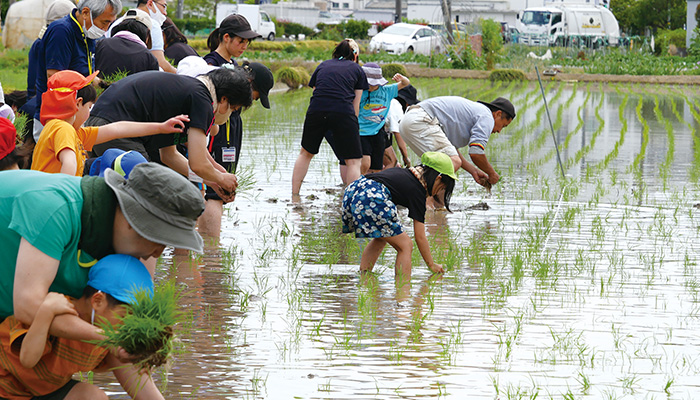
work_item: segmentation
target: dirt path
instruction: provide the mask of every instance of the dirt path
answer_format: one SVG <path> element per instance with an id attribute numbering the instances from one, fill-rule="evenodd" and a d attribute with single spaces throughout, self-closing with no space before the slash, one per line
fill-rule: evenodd
<path id="1" fill-rule="evenodd" d="M 584 82 L 635 83 L 661 84 L 680 85 L 700 85 L 700 76 L 688 75 L 659 76 L 615 75 L 593 74 L 582 74 L 560 73 L 554 76 L 542 76 L 543 80 L 555 80 L 567 82 L 579 81 Z M 430 77 L 451 78 L 474 79 L 488 79 L 489 71 L 442 69 L 423 68 L 418 66 L 406 64 L 405 66 L 410 76 L 417 77 Z M 536 73 L 526 73 L 527 80 L 537 80 Z"/>

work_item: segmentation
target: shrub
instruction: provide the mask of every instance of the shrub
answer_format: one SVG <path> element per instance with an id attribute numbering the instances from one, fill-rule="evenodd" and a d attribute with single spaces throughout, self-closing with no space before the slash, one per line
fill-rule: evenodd
<path id="1" fill-rule="evenodd" d="M 493 82 L 494 81 L 522 81 L 526 79 L 525 73 L 521 70 L 517 69 L 494 69 L 489 75 L 489 80 Z"/>
<path id="2" fill-rule="evenodd" d="M 344 39 L 344 35 L 342 34 L 341 25 L 331 24 L 317 23 L 316 27 L 318 31 L 313 37 L 316 39 L 328 40 L 333 41 L 337 43 Z"/>
<path id="3" fill-rule="evenodd" d="M 655 38 L 655 42 L 654 55 L 665 55 L 669 54 L 669 49 L 671 45 L 672 45 L 678 48 L 686 48 L 685 38 L 686 40 L 686 32 L 684 29 L 668 30 L 662 30 L 664 29 L 658 31 L 658 34 Z"/>
<path id="4" fill-rule="evenodd" d="M 700 27 L 696 27 L 693 31 L 693 36 L 690 41 L 690 46 L 688 49 L 688 54 L 693 57 L 697 57 L 696 58 L 700 57 Z"/>
<path id="5" fill-rule="evenodd" d="M 278 37 L 283 37 L 286 33 L 285 24 L 281 23 L 284 21 L 278 21 L 276 17 L 275 16 L 271 16 L 272 21 L 275 25 L 276 35 Z"/>
<path id="6" fill-rule="evenodd" d="M 368 37 L 368 31 L 372 25 L 368 21 L 364 20 L 349 20 L 341 23 L 339 27 L 345 37 L 352 38 L 356 40 L 367 39 Z"/>
<path id="7" fill-rule="evenodd" d="M 406 69 L 403 64 L 391 63 L 387 64 L 381 66 L 382 70 L 382 74 L 384 78 L 391 81 L 392 77 L 397 73 L 399 73 L 405 76 L 409 76 Z"/>
<path id="8" fill-rule="evenodd" d="M 293 36 L 291 35 L 297 36 L 301 33 L 307 36 L 313 35 L 314 30 L 298 23 L 283 20 L 279 20 L 276 25 L 276 27 L 282 27 L 282 32 L 289 36 Z M 283 36 L 278 31 L 278 36 Z"/>
<path id="9" fill-rule="evenodd" d="M 180 30 L 184 32 L 186 31 L 192 34 L 202 30 L 211 30 L 215 29 L 216 25 L 216 21 L 214 19 L 202 18 L 188 18 L 182 19 L 172 18 L 173 22 Z"/>
<path id="10" fill-rule="evenodd" d="M 480 19 L 479 22 L 482 32 L 482 54 L 486 61 L 486 69 L 489 70 L 493 69 L 497 60 L 497 57 L 503 46 L 503 40 L 501 34 L 501 24 L 491 19 Z"/>
<path id="11" fill-rule="evenodd" d="M 284 52 L 287 53 L 296 53 L 297 51 L 297 47 L 293 44 L 287 44 L 283 49 Z"/>
<path id="12" fill-rule="evenodd" d="M 311 76 L 309 72 L 303 67 L 299 66 L 293 68 L 298 72 L 301 79 L 300 80 L 301 85 L 306 86 L 308 86 Z"/>
<path id="13" fill-rule="evenodd" d="M 451 65 L 453 69 L 483 69 L 484 64 L 482 59 L 478 57 L 472 48 L 471 45 L 467 37 L 467 40 L 459 40 L 454 45 L 449 48 L 448 55 L 451 60 Z"/>
<path id="14" fill-rule="evenodd" d="M 303 68 L 299 67 L 283 67 L 278 70 L 278 76 L 277 80 L 283 82 L 292 89 L 296 89 L 303 85 L 304 86 L 308 85 L 309 80 L 310 76 L 307 71 Z"/>

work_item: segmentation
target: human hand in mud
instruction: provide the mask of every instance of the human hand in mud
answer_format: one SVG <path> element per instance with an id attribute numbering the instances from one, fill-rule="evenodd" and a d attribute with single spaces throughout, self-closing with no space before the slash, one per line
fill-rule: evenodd
<path id="1" fill-rule="evenodd" d="M 471 172 L 471 174 L 476 182 L 482 186 L 487 187 L 487 182 L 489 187 L 491 186 L 488 181 L 489 175 L 477 168 L 473 168 L 475 169 Z"/>
<path id="2" fill-rule="evenodd" d="M 432 263 L 429 267 L 432 272 L 436 274 L 442 274 L 444 273 L 444 269 L 442 265 L 437 263 Z"/>
<path id="3" fill-rule="evenodd" d="M 234 193 L 238 185 L 236 175 L 229 173 L 223 173 L 219 180 L 218 185 L 222 191 L 226 195 L 231 195 L 229 194 Z"/>
<path id="4" fill-rule="evenodd" d="M 161 133 L 176 133 L 183 132 L 185 125 L 185 123 L 190 121 L 190 118 L 186 115 L 182 114 L 171 118 L 166 121 L 162 123 Z"/>

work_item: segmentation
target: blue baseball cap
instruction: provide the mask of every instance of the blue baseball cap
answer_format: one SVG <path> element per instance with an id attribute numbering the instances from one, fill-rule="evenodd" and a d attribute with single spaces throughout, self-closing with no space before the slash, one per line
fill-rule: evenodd
<path id="1" fill-rule="evenodd" d="M 153 280 L 149 272 L 141 261 L 129 255 L 117 254 L 113 254 L 100 259 L 95 265 L 90 268 L 87 285 L 110 295 L 121 302 L 132 304 L 136 302 L 134 294 L 139 291 L 148 291 L 152 296 L 154 289 Z"/>
<path id="2" fill-rule="evenodd" d="M 139 164 L 149 162 L 138 151 L 126 151 L 114 148 L 105 151 L 102 156 L 98 157 L 91 165 L 89 173 L 90 176 L 98 176 L 103 177 L 106 169 L 111 168 L 127 179 L 133 167 Z"/>

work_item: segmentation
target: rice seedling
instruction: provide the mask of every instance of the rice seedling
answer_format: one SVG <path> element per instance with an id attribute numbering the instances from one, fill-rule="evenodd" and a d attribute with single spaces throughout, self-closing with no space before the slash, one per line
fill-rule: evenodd
<path id="1" fill-rule="evenodd" d="M 177 310 L 177 302 L 181 295 L 174 282 L 164 282 L 156 286 L 153 294 L 143 291 L 134 292 L 135 302 L 127 306 L 127 312 L 123 317 L 119 317 L 119 323 L 116 327 L 106 320 L 101 321 L 97 324 L 103 332 L 105 339 L 94 342 L 99 346 L 113 348 L 121 347 L 128 353 L 132 355 L 132 363 L 137 366 L 148 369 L 165 364 L 171 355 L 173 347 L 173 328 L 181 319 L 181 315 Z"/>

